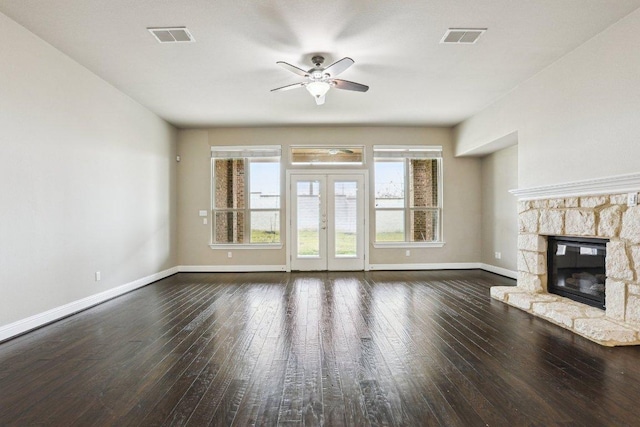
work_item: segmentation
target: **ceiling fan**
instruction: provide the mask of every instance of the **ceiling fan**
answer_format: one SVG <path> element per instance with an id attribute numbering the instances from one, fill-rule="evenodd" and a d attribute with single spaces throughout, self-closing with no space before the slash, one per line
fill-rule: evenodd
<path id="1" fill-rule="evenodd" d="M 314 67 L 306 71 L 298 67 L 282 61 L 278 61 L 277 64 L 294 73 L 307 79 L 306 81 L 277 88 L 270 91 L 277 91 L 288 90 L 303 87 L 315 98 L 317 106 L 325 103 L 325 95 L 331 87 L 339 89 L 365 92 L 370 88 L 365 85 L 349 81 L 334 78 L 355 63 L 351 58 L 347 57 L 343 58 L 325 68 L 321 67 L 324 62 L 324 57 L 317 55 L 312 58 Z"/>

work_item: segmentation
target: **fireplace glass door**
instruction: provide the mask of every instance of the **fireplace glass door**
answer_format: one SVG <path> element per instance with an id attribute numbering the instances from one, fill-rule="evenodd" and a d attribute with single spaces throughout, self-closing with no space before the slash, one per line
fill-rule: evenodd
<path id="1" fill-rule="evenodd" d="M 548 291 L 594 307 L 605 309 L 605 283 L 606 275 L 605 268 L 606 246 L 607 240 L 586 238 L 554 237 L 549 237 L 548 242 L 549 251 L 548 256 Z"/>

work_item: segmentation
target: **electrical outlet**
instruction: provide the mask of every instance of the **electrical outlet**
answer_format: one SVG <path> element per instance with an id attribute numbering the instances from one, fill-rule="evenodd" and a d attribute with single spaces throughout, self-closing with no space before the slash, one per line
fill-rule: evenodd
<path id="1" fill-rule="evenodd" d="M 405 256 L 409 257 L 411 255 L 411 251 L 410 250 L 406 250 L 405 255 Z"/>
<path id="2" fill-rule="evenodd" d="M 638 193 L 636 192 L 632 192 L 634 193 L 628 193 L 627 198 L 627 206 L 631 207 L 636 206 L 638 202 L 637 195 Z"/>
<path id="3" fill-rule="evenodd" d="M 102 272 L 98 271 L 96 272 L 95 273 L 95 281 L 100 281 L 101 279 L 101 273 Z"/>
<path id="4" fill-rule="evenodd" d="M 230 250 L 227 254 L 228 258 L 232 258 L 232 253 Z"/>
<path id="5" fill-rule="evenodd" d="M 495 252 L 495 259 L 501 259 L 501 252 Z"/>
<path id="6" fill-rule="evenodd" d="M 203 218 L 203 224 L 206 225 L 208 224 L 208 220 L 207 218 Z"/>

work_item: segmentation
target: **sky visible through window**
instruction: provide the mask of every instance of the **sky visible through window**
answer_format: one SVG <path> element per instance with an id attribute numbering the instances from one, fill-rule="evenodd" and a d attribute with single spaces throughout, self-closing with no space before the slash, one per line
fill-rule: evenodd
<path id="1" fill-rule="evenodd" d="M 260 193 L 264 195 L 280 195 L 280 168 L 278 162 L 250 162 L 250 191 L 253 193 Z"/>
<path id="2" fill-rule="evenodd" d="M 400 161 L 375 161 L 375 195 L 376 199 L 404 198 L 404 162 Z"/>

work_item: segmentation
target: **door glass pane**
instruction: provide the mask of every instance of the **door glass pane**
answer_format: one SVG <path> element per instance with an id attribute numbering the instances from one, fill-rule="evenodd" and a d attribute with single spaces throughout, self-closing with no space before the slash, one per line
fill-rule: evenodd
<path id="1" fill-rule="evenodd" d="M 404 210 L 378 210 L 376 213 L 376 242 L 401 242 L 405 240 L 404 231 Z"/>
<path id="2" fill-rule="evenodd" d="M 357 255 L 357 199 L 357 182 L 351 181 L 334 182 L 334 212 L 335 216 L 334 220 L 335 238 L 335 257 L 356 257 Z"/>
<path id="3" fill-rule="evenodd" d="M 311 180 L 307 181 L 297 181 L 297 257 L 319 257 L 320 253 L 320 199 L 319 194 L 320 186 L 320 182 L 316 180 Z"/>

